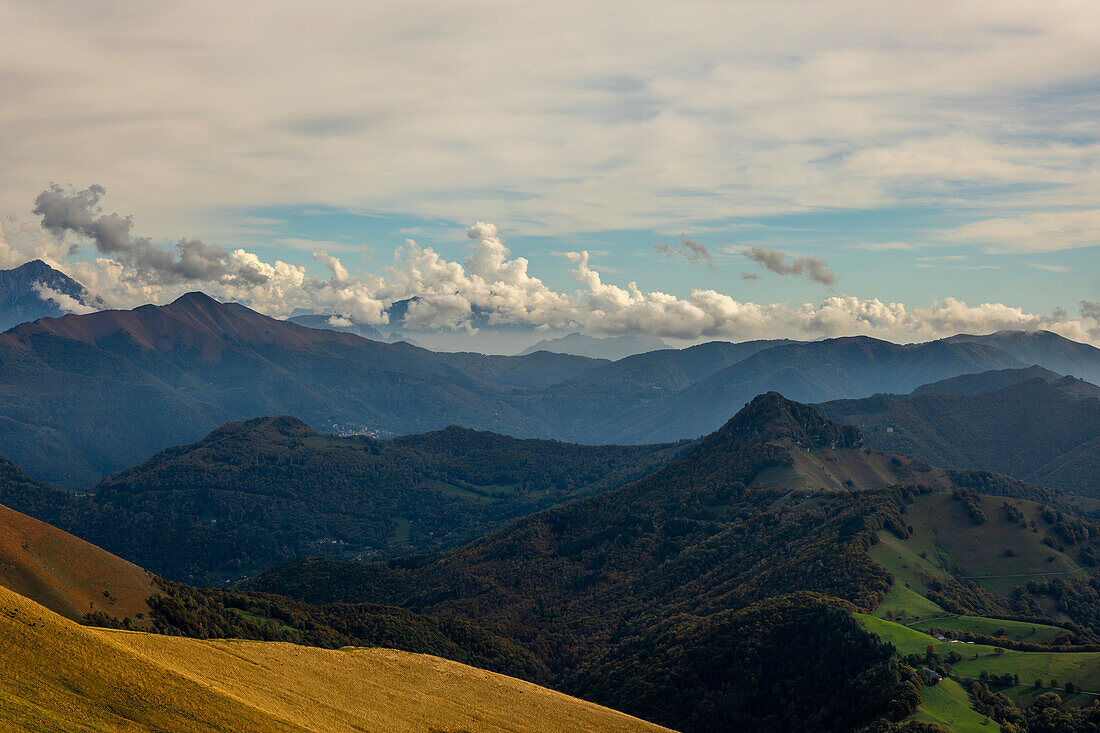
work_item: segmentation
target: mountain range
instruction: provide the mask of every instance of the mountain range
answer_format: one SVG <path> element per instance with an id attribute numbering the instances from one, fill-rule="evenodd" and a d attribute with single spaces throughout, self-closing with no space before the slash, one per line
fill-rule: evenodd
<path id="1" fill-rule="evenodd" d="M 500 532 L 432 560 L 385 566 L 336 563 L 341 573 L 385 570 L 373 584 L 381 595 L 406 584 L 400 609 L 345 598 L 286 600 L 258 588 L 294 575 L 284 594 L 323 577 L 329 595 L 335 587 L 323 568 L 287 566 L 233 591 L 202 591 L 160 579 L 141 616 L 121 619 L 124 626 L 187 636 L 285 639 L 320 646 L 367 642 L 411 650 L 426 649 L 599 699 L 608 695 L 593 664 L 612 665 L 612 679 L 630 668 L 603 656 L 625 651 L 621 634 L 637 634 L 649 622 L 665 633 L 688 633 L 693 654 L 710 647 L 727 651 L 706 655 L 694 672 L 709 681 L 718 665 L 765 665 L 755 678 L 736 670 L 737 693 L 725 700 L 708 681 L 691 690 L 689 718 L 659 694 L 625 705 L 691 729 L 706 729 L 723 720 L 749 725 L 769 718 L 781 691 L 772 682 L 781 678 L 804 689 L 803 701 L 784 712 L 783 722 L 826 721 L 831 729 L 900 713 L 887 709 L 900 697 L 902 714 L 919 702 L 915 677 L 886 647 L 860 628 L 842 602 L 807 593 L 784 594 L 794 576 L 809 580 L 804 560 L 813 548 L 849 546 L 846 526 L 864 511 L 878 517 L 880 510 L 858 492 L 823 493 L 809 502 L 796 501 L 790 526 L 764 520 L 770 506 L 793 490 L 770 488 L 773 477 L 761 484 L 758 473 L 784 465 L 793 453 L 805 453 L 820 472 L 881 485 L 903 475 L 929 484 L 947 480 L 941 471 L 861 453 L 859 430 L 830 423 L 808 408 L 769 394 L 754 402 L 724 428 L 647 478 L 523 519 Z M 823 510 L 833 517 L 813 539 L 806 534 L 789 549 L 792 556 L 762 576 L 749 559 L 782 542 L 801 522 L 817 522 Z M 864 586 L 885 591 L 890 579 L 867 561 L 862 572 L 826 570 L 817 587 L 836 582 L 866 602 Z M 134 534 L 157 531 L 143 523 L 118 517 L 115 528 Z M 446 568 L 478 558 L 466 571 L 470 583 L 457 583 Z M 708 628 L 688 631 L 679 615 L 686 612 L 705 620 Z M 98 607 L 85 618 L 100 625 L 120 622 Z M 444 607 L 460 608 L 471 601 L 481 610 L 476 621 Z M 710 554 L 708 546 L 729 548 L 703 563 L 714 568 L 700 576 L 698 563 Z M 662 650 L 652 668 L 674 663 L 675 647 Z M 827 661 L 831 647 L 842 642 L 848 650 L 843 660 Z M 364 585 L 351 577 L 339 594 L 355 595 Z M 27 484 L 29 480 L 9 468 L 6 482 Z M 210 444 L 175 452 L 175 458 L 214 447 Z M 826 663 L 836 672 L 822 679 L 813 672 Z M 749 532 L 736 547 L 721 539 Z M 703 613 L 707 607 L 737 609 L 736 613 Z M 413 609 L 416 604 L 433 608 L 429 615 Z M 625 689 L 641 680 L 628 673 Z M 64 545 L 79 542 L 59 533 Z M 745 632 L 767 628 L 759 638 Z M 143 648 L 162 649 L 152 639 Z M 815 641 L 790 645 L 796 637 Z M 719 702 L 712 713 L 705 700 Z M 145 515 L 159 510 L 147 504 Z M 738 646 L 752 638 L 752 648 Z"/>
<path id="2" fill-rule="evenodd" d="M 144 459 L 163 448 L 198 438 L 227 421 L 267 414 L 295 414 L 315 426 L 342 432 L 385 434 L 432 429 L 455 423 L 477 428 L 522 427 L 513 433 L 539 434 L 539 422 L 496 398 L 494 390 L 437 360 L 429 352 L 404 344 L 386 344 L 335 331 L 312 329 L 272 319 L 235 304 L 221 304 L 197 292 L 180 298 L 169 306 L 144 306 L 131 311 L 108 311 L 23 324 L 0 336 L 0 440 L 9 456 L 35 476 L 66 487 L 87 487 L 104 475 Z"/>
<path id="3" fill-rule="evenodd" d="M 1037 367 L 966 375 L 923 386 L 906 396 L 879 395 L 859 400 L 839 400 L 818 405 L 823 413 L 839 421 L 859 426 L 870 445 L 880 450 L 901 453 L 951 468 L 983 469 L 1007 474 L 1028 482 L 1062 489 L 1091 498 L 1100 498 L 1100 386 Z"/>
<path id="4" fill-rule="evenodd" d="M 859 429 L 834 423 L 813 409 L 771 393 L 758 397 L 722 427 L 663 468 L 634 483 L 532 515 L 467 546 L 416 562 L 364 563 L 304 558 L 241 584 L 251 591 L 275 592 L 316 602 L 372 600 L 436 617 L 471 620 L 533 652 L 547 666 L 557 687 L 679 729 L 855 730 L 881 715 L 908 716 L 921 703 L 921 684 L 848 623 L 854 611 L 869 615 L 890 601 L 891 618 L 916 604 L 908 597 L 876 546 L 943 536 L 926 557 L 944 556 L 943 565 L 914 596 L 946 613 L 1022 615 L 1000 578 L 987 588 L 959 580 L 1001 565 L 1007 582 L 1020 585 L 1049 571 L 1089 577 L 1085 560 L 1100 544 L 1100 529 L 1063 516 L 1025 498 L 1052 499 L 1054 495 L 988 474 L 945 471 L 921 462 L 866 450 Z M 990 555 L 965 549 L 978 531 L 988 536 Z M 1033 517 L 1050 530 L 1020 533 L 1020 522 Z M 1086 632 L 1073 645 L 1095 639 Z"/>
<path id="5" fill-rule="evenodd" d="M 313 685 L 311 668 L 328 670 L 329 686 L 344 685 L 324 649 L 367 645 L 433 654 L 545 685 L 679 730 L 967 730 L 985 717 L 1027 723 L 1040 714 L 1086 725 L 1091 708 L 1034 704 L 1033 687 L 1002 680 L 1005 669 L 1059 679 L 1066 699 L 1100 690 L 1100 606 L 1090 594 L 1100 580 L 1100 527 L 1076 516 L 1072 496 L 985 471 L 954 470 L 868 448 L 860 428 L 831 421 L 815 408 L 766 392 L 709 436 L 673 446 L 589 447 L 511 438 L 456 428 L 389 440 L 319 434 L 292 417 L 267 418 L 226 425 L 196 443 L 171 448 L 78 497 L 36 482 L 10 463 L 0 463 L 0 495 L 5 504 L 24 500 L 35 520 L 8 509 L 0 511 L 0 584 L 85 623 L 131 629 L 124 637 L 67 625 L 0 592 L 0 602 L 29 624 L 8 629 L 26 649 L 45 649 L 45 635 L 59 635 L 98 660 L 101 640 L 139 651 L 144 659 L 250 704 L 275 688 L 279 699 L 332 700 Z M 89 533 L 105 531 L 129 560 L 144 546 L 172 548 L 180 560 L 170 571 L 210 562 L 204 547 L 252 549 L 264 528 L 297 558 L 228 589 L 203 590 L 155 576 L 86 542 Z M 312 558 L 338 514 L 359 516 L 422 555 L 380 561 L 355 560 L 342 550 Z M 20 658 L 30 672 L 7 677 L 0 690 L 55 714 L 74 705 L 43 693 L 57 666 Z M 458 532 L 442 545 L 393 519 L 400 512 L 429 514 L 434 505 Z M 1085 384 L 1030 369 L 1015 386 L 1059 384 L 1082 403 Z M 212 677 L 219 642 L 177 638 L 242 638 L 229 672 Z M 997 387 L 1014 377 L 997 372 L 948 381 L 942 389 Z M 103 699 L 109 684 L 74 661 L 63 667 L 89 684 L 86 700 Z M 936 652 L 937 636 L 975 640 L 974 657 Z M 38 521 L 65 499 L 60 516 L 82 540 Z M 422 679 L 423 667 L 397 652 L 405 678 Z M 422 698 L 391 680 L 386 687 L 407 696 L 411 716 Z M 282 641 L 323 649 L 282 657 Z M 294 669 L 295 680 L 271 675 Z"/>
<path id="6" fill-rule="evenodd" d="M 404 343 L 386 344 L 337 331 L 313 329 L 267 317 L 238 304 L 224 304 L 194 292 L 168 305 L 49 318 L 21 325 L 0 336 L 0 441 L 9 457 L 36 478 L 70 489 L 87 488 L 106 476 L 170 446 L 196 440 L 225 422 L 288 413 L 325 432 L 385 436 L 439 429 L 452 424 L 511 435 L 593 443 L 656 443 L 695 437 L 714 429 L 755 395 L 773 389 L 805 402 L 868 396 L 877 392 L 904 393 L 926 383 L 967 373 L 1028 366 L 996 343 L 1051 363 L 1073 360 L 1083 373 L 1100 361 L 1100 351 L 1050 334 L 997 335 L 902 346 L 865 337 L 831 339 L 818 342 L 716 342 L 679 350 L 655 351 L 612 362 L 545 352 L 513 357 L 436 353 Z"/>

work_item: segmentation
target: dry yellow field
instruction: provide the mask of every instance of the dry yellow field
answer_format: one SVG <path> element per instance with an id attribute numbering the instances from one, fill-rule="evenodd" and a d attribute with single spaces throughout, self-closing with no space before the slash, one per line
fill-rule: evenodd
<path id="1" fill-rule="evenodd" d="M 222 640 L 208 641 L 82 627 L 7 589 L 0 588 L 0 731 L 430 731 L 453 733 L 483 731 L 659 731 L 658 726 L 525 682 L 426 655 L 378 649 L 325 650 L 282 643 Z"/>

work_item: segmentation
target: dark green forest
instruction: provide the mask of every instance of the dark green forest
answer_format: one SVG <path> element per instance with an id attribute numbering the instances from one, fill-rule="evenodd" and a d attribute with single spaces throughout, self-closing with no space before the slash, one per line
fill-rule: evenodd
<path id="1" fill-rule="evenodd" d="M 159 633 L 197 638 L 232 638 L 288 642 L 326 648 L 350 646 L 381 647 L 434 655 L 536 682 L 548 679 L 546 667 L 530 652 L 467 621 L 430 618 L 401 609 L 366 603 L 354 604 L 337 603 L 314 605 L 277 596 L 219 589 L 200 589 L 158 578 L 160 591 L 150 599 L 152 628 Z M 90 623 L 108 626 L 132 626 L 136 621 L 109 619 L 99 614 L 88 618 Z"/>
<path id="2" fill-rule="evenodd" d="M 421 554 L 455 547 L 513 520 L 551 506 L 611 488 L 653 471 L 687 446 L 581 446 L 541 440 L 524 440 L 458 428 L 386 440 L 321 435 L 295 418 L 277 417 L 227 424 L 197 443 L 164 450 L 145 463 L 109 477 L 87 494 L 74 494 L 35 483 L 25 476 L 0 483 L 0 502 L 73 533 L 170 579 L 205 585 L 222 585 L 304 555 L 367 559 Z M 8 475 L 22 475 L 9 464 Z"/>
<path id="3" fill-rule="evenodd" d="M 942 467 L 996 471 L 1040 486 L 1048 486 L 1091 497 L 1100 497 L 1100 398 L 1100 388 L 1072 379 L 1057 379 L 1053 376 L 1039 377 L 980 393 L 936 393 L 936 384 L 907 396 L 878 395 L 858 400 L 840 400 L 819 405 L 823 413 L 834 419 L 859 426 L 869 444 L 880 450 L 916 457 Z M 989 372 L 985 380 L 950 380 L 944 389 L 993 387 L 1008 377 L 1002 372 Z M 1025 376 L 1033 372 L 1020 370 L 1008 372 Z"/>

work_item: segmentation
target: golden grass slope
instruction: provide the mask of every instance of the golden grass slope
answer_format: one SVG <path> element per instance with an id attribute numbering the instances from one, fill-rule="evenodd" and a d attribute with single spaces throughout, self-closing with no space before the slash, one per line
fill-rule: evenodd
<path id="1" fill-rule="evenodd" d="M 154 593 L 153 576 L 139 567 L 57 528 L 0 505 L 0 584 L 70 619 L 82 619 L 85 613 L 100 610 L 115 618 L 136 617 L 149 611 L 147 600 Z"/>
<path id="2" fill-rule="evenodd" d="M 906 516 L 913 535 L 903 543 L 914 553 L 925 552 L 929 561 L 935 565 L 954 569 L 952 573 L 958 580 L 971 581 L 996 594 L 1008 597 L 1014 589 L 1030 580 L 1050 580 L 1056 577 L 1067 579 L 1089 577 L 1090 570 L 1082 566 L 1071 554 L 1046 546 L 1042 541 L 1051 528 L 1040 516 L 1039 505 L 1028 500 L 983 496 L 981 504 L 986 520 L 977 526 L 968 518 L 963 501 L 954 501 L 949 493 L 935 493 L 919 496 L 908 508 Z M 1011 503 L 1034 527 L 1009 521 L 1002 506 Z"/>
<path id="3" fill-rule="evenodd" d="M 378 649 L 329 650 L 278 643 L 227 640 L 209 641 L 82 627 L 6 589 L 0 588 L 0 731 L 439 731 L 657 731 L 663 729 L 617 712 L 527 683 L 431 656 Z"/>
<path id="4" fill-rule="evenodd" d="M 756 486 L 787 489 L 840 491 L 873 489 L 901 483 L 918 484 L 940 489 L 948 489 L 952 485 L 945 471 L 906 457 L 867 451 L 822 449 L 809 452 L 793 448 L 790 452 L 792 465 L 765 468 L 756 475 L 751 483 Z"/>
<path id="5" fill-rule="evenodd" d="M 209 687 L 167 669 L 110 641 L 105 634 L 70 621 L 5 588 L 0 589 L 0 731 L 178 731 L 182 733 L 226 731 L 302 731 L 299 727 L 281 721 Z"/>

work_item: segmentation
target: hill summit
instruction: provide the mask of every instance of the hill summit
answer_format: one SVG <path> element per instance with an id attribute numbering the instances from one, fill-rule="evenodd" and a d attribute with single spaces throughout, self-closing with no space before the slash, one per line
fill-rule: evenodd
<path id="1" fill-rule="evenodd" d="M 764 443 L 780 443 L 805 449 L 818 448 L 828 448 L 836 450 L 851 450 L 861 448 L 863 441 L 859 428 L 840 424 L 825 417 L 814 408 L 792 401 L 773 391 L 757 396 L 707 440 L 754 439 Z"/>
<path id="2" fill-rule="evenodd" d="M 88 312 L 106 307 L 102 300 L 90 294 L 84 286 L 40 260 L 34 260 L 9 270 L 0 270 L 0 333 L 19 324 L 47 317 L 59 317 L 71 312 Z"/>

